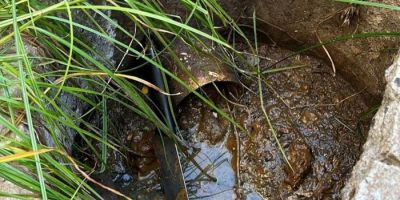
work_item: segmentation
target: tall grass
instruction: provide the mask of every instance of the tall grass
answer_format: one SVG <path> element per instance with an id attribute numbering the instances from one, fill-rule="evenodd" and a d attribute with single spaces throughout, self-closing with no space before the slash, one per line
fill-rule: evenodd
<path id="1" fill-rule="evenodd" d="M 117 150 L 115 140 L 107 136 L 108 122 L 107 101 L 115 101 L 124 105 L 128 109 L 151 122 L 166 134 L 175 137 L 171 131 L 153 111 L 146 99 L 132 81 L 154 87 L 140 78 L 121 74 L 118 67 L 104 57 L 106 53 L 94 48 L 83 35 L 90 34 L 110 43 L 117 49 L 144 60 L 159 68 L 170 78 L 182 84 L 228 120 L 240 127 L 230 116 L 215 106 L 211 100 L 195 91 L 163 66 L 159 60 L 153 60 L 145 55 L 142 51 L 108 34 L 98 18 L 129 36 L 136 46 L 145 46 L 136 37 L 121 25 L 111 19 L 107 12 L 117 12 L 130 20 L 140 34 L 150 39 L 150 33 L 161 43 L 163 48 L 159 50 L 158 55 L 167 51 L 173 55 L 172 44 L 175 40 L 182 40 L 189 44 L 198 43 L 205 45 L 204 38 L 213 41 L 214 47 L 222 49 L 226 52 L 237 53 L 219 34 L 212 21 L 218 18 L 224 26 L 231 28 L 240 35 L 244 35 L 232 20 L 218 4 L 216 0 L 182 0 L 190 14 L 188 19 L 184 21 L 176 16 L 172 16 L 163 11 L 156 1 L 117 1 L 109 0 L 105 5 L 95 5 L 83 0 L 60 1 L 56 3 L 28 0 L 1 0 L 0 5 L 0 67 L 0 127 L 2 127 L 0 135 L 0 177 L 28 191 L 28 194 L 10 194 L 0 191 L 0 196 L 22 198 L 61 199 L 80 199 L 103 198 L 91 187 L 88 166 L 73 160 L 69 154 L 72 142 L 71 133 L 80 135 L 101 165 L 98 172 L 106 169 L 107 149 Z M 85 116 L 97 111 L 102 114 L 102 127 L 84 120 Z M 79 112 L 65 101 L 66 97 L 88 108 L 84 113 Z M 201 23 L 201 30 L 194 28 L 188 24 L 190 17 Z M 97 151 L 94 143 L 101 143 L 101 152 Z M 87 18 L 87 23 L 77 20 L 78 16 Z M 222 60 L 229 60 L 221 55 L 217 55 Z M 92 17 L 94 12 L 98 17 Z M 180 62 L 176 55 L 176 62 Z"/>
<path id="2" fill-rule="evenodd" d="M 118 66 L 106 59 L 105 52 L 94 48 L 84 36 L 89 34 L 109 43 L 116 49 L 144 60 L 158 68 L 167 76 L 183 85 L 220 114 L 242 130 L 245 130 L 227 114 L 220 109 L 208 98 L 195 91 L 172 73 L 158 59 L 153 60 L 145 55 L 137 46 L 146 47 L 136 36 L 140 34 L 150 42 L 150 34 L 163 46 L 157 51 L 157 57 L 167 51 L 184 70 L 184 65 L 173 52 L 172 45 L 177 40 L 182 40 L 188 44 L 201 44 L 208 49 L 205 39 L 212 41 L 213 48 L 219 49 L 223 53 L 216 55 L 219 59 L 237 68 L 233 58 L 242 56 L 219 34 L 213 22 L 218 19 L 224 27 L 232 30 L 251 46 L 245 35 L 226 12 L 221 8 L 216 0 L 180 0 L 188 11 L 188 18 L 184 19 L 166 13 L 156 1 L 144 0 L 115 1 L 108 0 L 106 4 L 94 5 L 85 0 L 66 0 L 57 2 L 32 0 L 0 0 L 0 128 L 0 177 L 30 192 L 26 194 L 9 194 L 2 191 L 0 196 L 27 199 L 31 198 L 54 199 L 83 199 L 102 198 L 89 183 L 90 179 L 87 175 L 91 170 L 84 164 L 73 160 L 70 155 L 72 133 L 80 136 L 99 162 L 100 166 L 97 172 L 104 171 L 107 167 L 107 151 L 110 149 L 118 151 L 116 142 L 107 132 L 109 122 L 107 101 L 117 101 L 133 112 L 148 120 L 171 137 L 175 137 L 171 131 L 153 111 L 145 97 L 132 81 L 141 83 L 157 89 L 138 77 L 123 75 Z M 400 33 L 365 33 L 356 35 L 342 36 L 323 43 L 324 45 L 349 39 L 388 36 L 398 36 Z M 136 35 L 113 20 L 107 13 L 111 11 L 118 13 L 129 19 L 137 31 Z M 120 41 L 108 32 L 100 21 L 105 22 L 126 35 L 133 42 Z M 101 114 L 101 127 L 85 120 L 85 116 L 97 111 Z M 362 1 L 339 0 L 339 1 L 381 7 L 398 10 L 398 7 Z M 270 71 L 261 72 L 258 65 L 257 72 L 248 72 L 241 70 L 244 74 L 258 78 L 260 86 L 260 97 L 262 102 L 261 75 Z M 69 102 L 65 102 L 66 97 L 85 106 L 85 112 L 78 112 Z M 200 28 L 195 28 L 189 25 L 190 20 L 196 20 Z M 297 52 L 291 56 L 322 46 L 318 45 Z M 100 153 L 95 147 L 95 143 L 101 143 Z"/>

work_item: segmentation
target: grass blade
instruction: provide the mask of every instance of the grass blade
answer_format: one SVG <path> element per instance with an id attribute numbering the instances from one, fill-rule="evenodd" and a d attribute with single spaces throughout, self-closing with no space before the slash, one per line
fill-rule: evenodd
<path id="1" fill-rule="evenodd" d="M 360 0 L 337 0 L 335 1 L 341 2 L 355 4 L 367 6 L 369 6 L 383 8 L 398 11 L 400 11 L 400 7 L 398 6 L 386 4 L 382 3 L 372 2 Z"/>
<path id="2" fill-rule="evenodd" d="M 40 149 L 42 150 L 32 151 L 23 152 L 11 155 L 5 156 L 0 157 L 0 163 L 8 162 L 17 160 L 23 158 L 34 156 L 45 153 L 52 151 L 52 149 Z"/>
<path id="3" fill-rule="evenodd" d="M 27 92 L 25 78 L 25 74 L 22 63 L 19 59 L 17 63 L 19 70 L 19 75 L 23 98 L 26 117 L 28 124 L 28 129 L 31 141 L 32 148 L 33 152 L 38 150 L 35 131 L 31 114 L 30 109 L 30 105 Z M 19 32 L 19 28 L 17 22 L 16 7 L 15 0 L 12 0 L 12 5 L 13 25 L 15 36 L 15 40 L 17 55 L 21 55 L 24 51 L 21 36 Z M 41 191 L 42 199 L 47 200 L 47 196 L 46 187 L 44 180 L 43 173 L 42 169 L 39 155 L 34 155 L 36 166 L 37 173 L 40 185 Z"/>

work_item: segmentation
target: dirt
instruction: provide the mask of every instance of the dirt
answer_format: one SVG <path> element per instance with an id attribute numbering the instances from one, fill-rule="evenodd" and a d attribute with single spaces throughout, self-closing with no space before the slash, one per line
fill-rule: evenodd
<path id="1" fill-rule="evenodd" d="M 195 98 L 190 98 L 181 105 L 179 113 L 179 120 L 182 133 L 192 146 L 198 149 L 199 162 L 207 162 L 208 173 L 217 177 L 217 182 L 198 180 L 205 175 L 197 171 L 198 175 L 188 182 L 197 182 L 197 190 L 192 191 L 192 197 L 201 197 L 207 199 L 237 198 L 246 199 L 296 199 L 300 198 L 329 199 L 338 199 L 340 190 L 344 185 L 352 168 L 361 152 L 361 146 L 364 139 L 359 127 L 368 125 L 358 123 L 362 113 L 367 110 L 359 91 L 354 90 L 349 83 L 339 76 L 333 77 L 330 66 L 326 65 L 320 60 L 307 56 L 300 56 L 282 62 L 279 67 L 298 65 L 306 65 L 306 67 L 264 75 L 267 85 L 262 86 L 264 106 L 290 165 L 285 160 L 262 111 L 258 94 L 258 83 L 243 77 L 242 81 L 250 85 L 250 90 L 245 90 L 241 96 L 233 104 L 220 97 L 216 98 L 216 104 L 226 112 L 230 114 L 245 128 L 246 132 L 236 129 L 214 111 Z M 270 64 L 292 52 L 265 44 L 260 46 L 260 57 L 268 57 L 270 60 L 261 60 L 260 65 L 263 69 Z M 231 181 L 221 183 L 221 179 L 227 179 Z M 220 176 L 220 171 L 226 172 L 225 176 Z M 204 155 L 209 156 L 208 162 Z"/>
<path id="2" fill-rule="evenodd" d="M 183 158 L 183 167 L 190 198 L 214 199 L 339 199 L 339 194 L 350 174 L 352 168 L 358 159 L 368 126 L 367 120 L 360 122 L 368 108 L 365 104 L 374 105 L 379 101 L 384 84 L 383 77 L 384 70 L 396 50 L 395 45 L 398 41 L 392 38 L 371 38 L 360 40 L 351 40 L 328 46 L 328 50 L 335 64 L 336 76 L 325 51 L 321 48 L 295 56 L 273 65 L 279 60 L 294 53 L 274 45 L 280 45 L 293 51 L 319 43 L 315 33 L 316 29 L 322 41 L 341 35 L 366 32 L 387 30 L 398 31 L 390 22 L 395 14 L 390 11 L 384 11 L 374 8 L 357 8 L 357 14 L 350 19 L 349 24 L 343 24 L 342 12 L 335 13 L 339 10 L 351 6 L 328 1 L 291 1 L 283 2 L 251 0 L 249 5 L 244 1 L 229 0 L 221 2 L 244 27 L 252 25 L 252 20 L 248 18 L 251 5 L 255 6 L 258 19 L 259 34 L 270 44 L 259 44 L 259 59 L 247 55 L 247 61 L 250 65 L 259 63 L 262 71 L 266 71 L 286 67 L 303 66 L 295 69 L 262 74 L 265 82 L 261 82 L 264 112 L 262 107 L 256 78 L 243 76 L 239 78 L 245 87 L 239 96 L 225 93 L 229 101 L 214 92 L 209 93 L 217 106 L 234 118 L 244 130 L 234 126 L 216 112 L 191 95 L 179 107 L 177 116 L 181 132 L 190 147 L 191 158 Z M 110 134 L 119 151 L 109 150 L 108 155 L 110 166 L 104 173 L 92 175 L 99 181 L 122 192 L 138 199 L 163 199 L 158 169 L 159 165 L 155 158 L 151 143 L 155 128 L 149 123 L 116 103 L 110 102 L 110 117 L 114 124 L 110 126 Z M 100 164 L 89 154 L 78 154 L 75 156 L 92 168 Z M 182 16 L 188 14 L 174 4 L 168 4 L 169 0 L 165 0 L 165 7 L 173 13 Z M 101 195 L 108 199 L 119 199 L 114 195 L 99 188 Z M 240 44 L 234 44 L 240 49 L 246 51 Z M 254 72 L 254 67 L 245 70 Z M 269 125 L 266 114 L 272 125 L 272 129 Z M 379 11 L 380 16 L 374 15 Z"/>
<path id="3" fill-rule="evenodd" d="M 257 27 L 260 34 L 264 34 L 269 42 L 275 43 L 282 47 L 296 51 L 328 41 L 341 36 L 347 37 L 348 39 L 333 43 L 325 46 L 328 53 L 321 47 L 312 49 L 306 53 L 322 59 L 330 65 L 332 60 L 338 73 L 351 83 L 356 89 L 360 90 L 365 88 L 366 92 L 362 94 L 365 102 L 371 106 L 380 104 L 385 84 L 384 77 L 384 70 L 391 64 L 398 49 L 400 42 L 397 36 L 379 36 L 357 38 L 350 36 L 365 33 L 395 33 L 400 31 L 399 27 L 394 24 L 400 23 L 398 11 L 373 7 L 360 6 L 328 0 L 310 0 L 306 1 L 296 0 L 287 1 L 267 0 L 219 0 L 220 4 L 241 28 L 253 30 L 253 12 L 257 18 Z M 185 20 L 190 12 L 174 1 L 168 0 L 161 0 L 162 6 L 167 12 L 180 17 Z M 397 5 L 397 0 L 383 0 L 378 3 Z M 219 25 L 218 17 L 215 17 L 215 24 Z"/>
<path id="4" fill-rule="evenodd" d="M 361 152 L 361 148 L 368 124 L 359 122 L 367 108 L 360 94 L 365 91 L 354 90 L 351 85 L 340 76 L 332 76 L 332 68 L 319 59 L 302 55 L 286 60 L 273 68 L 267 68 L 273 63 L 293 52 L 268 44 L 260 44 L 259 49 L 259 59 L 247 55 L 247 61 L 251 64 L 260 64 L 261 71 L 266 72 L 289 66 L 300 66 L 299 68 L 264 74 L 262 83 L 263 105 L 273 127 L 276 139 L 261 108 L 257 78 L 242 76 L 240 81 L 248 87 L 240 93 L 227 93 L 233 85 L 221 85 L 220 89 L 224 96 L 216 92 L 212 84 L 202 88 L 219 108 L 233 117 L 244 129 L 240 130 L 194 96 L 190 96 L 179 105 L 177 112 L 180 131 L 188 145 L 191 158 L 182 157 L 185 177 L 191 198 L 214 199 L 338 199 L 340 192 Z M 162 190 L 160 186 L 159 165 L 154 155 L 152 139 L 156 129 L 147 121 L 115 102 L 109 102 L 109 118 L 113 119 L 109 129 L 110 141 L 117 145 L 118 151 L 108 149 L 108 169 L 102 173 L 91 175 L 96 179 L 106 185 L 117 189 L 137 199 L 163 199 Z M 82 147 L 84 154 L 75 151 L 75 156 L 92 168 L 99 165 L 87 148 Z M 98 188 L 101 195 L 108 199 L 119 199 L 116 195 Z M 247 52 L 239 43 L 238 48 Z M 281 153 L 279 144 L 282 148 L 285 156 Z M 250 71 L 255 68 L 245 68 Z M 102 121 L 98 119 L 91 119 L 95 121 Z"/>
<path id="5" fill-rule="evenodd" d="M 399 23 L 400 19 L 397 11 L 373 7 L 359 6 L 327 0 L 315 0 L 301 1 L 297 0 L 289 1 L 265 0 L 249 0 L 245 3 L 247 6 L 247 11 L 243 12 L 241 24 L 245 26 L 251 26 L 253 23 L 251 17 L 255 11 L 258 21 L 257 25 L 258 29 L 268 37 L 271 42 L 274 42 L 283 47 L 297 50 L 319 44 L 319 40 L 324 41 L 328 41 L 334 38 L 342 36 L 350 36 L 354 34 L 400 32 L 399 27 L 394 25 Z M 367 93 L 362 94 L 367 104 L 373 105 L 379 104 L 385 86 L 384 75 L 385 69 L 392 63 L 393 59 L 397 52 L 400 41 L 397 37 L 370 37 L 358 39 L 351 38 L 347 40 L 338 42 L 325 46 L 330 55 L 328 56 L 323 48 L 317 48 L 309 52 L 315 56 L 323 59 L 326 63 L 331 64 L 330 57 L 335 65 L 338 72 L 356 88 L 359 90 L 366 88 Z M 391 0 L 383 0 L 378 2 L 392 5 L 397 5 L 399 1 Z"/>
<path id="6" fill-rule="evenodd" d="M 288 159 L 288 163 L 290 163 L 285 166 L 284 170 L 287 175 L 287 176 L 284 181 L 286 185 L 287 183 L 293 189 L 297 189 L 298 186 L 300 182 L 309 172 L 311 168 L 312 155 L 310 149 L 310 148 L 305 142 L 303 139 L 296 139 L 296 140 L 292 142 L 289 146 L 287 154 Z"/>
<path id="7" fill-rule="evenodd" d="M 312 49 L 306 53 L 322 59 L 328 64 L 331 64 L 331 58 L 338 72 L 356 88 L 360 90 L 366 88 L 367 93 L 362 94 L 366 103 L 372 106 L 380 103 L 385 85 L 384 71 L 392 62 L 394 57 L 398 52 L 400 41 L 397 36 L 378 36 L 357 38 L 356 34 L 373 33 L 395 33 L 400 31 L 399 26 L 394 25 L 400 23 L 398 11 L 387 9 L 357 5 L 328 0 L 293 0 L 289 1 L 271 0 L 220 0 L 223 7 L 243 29 L 253 30 L 253 12 L 256 16 L 259 34 L 264 34 L 270 43 L 275 43 L 282 47 L 296 51 L 319 44 L 321 40 L 325 42 L 341 36 L 349 38 L 324 46 L 330 55 L 321 47 Z M 399 5 L 397 0 L 382 0 L 377 2 L 390 5 Z"/>
<path id="8" fill-rule="evenodd" d="M 160 185 L 159 168 L 159 164 L 155 156 L 153 147 L 152 138 L 156 131 L 155 127 L 148 121 L 133 112 L 117 102 L 109 101 L 107 106 L 110 121 L 108 133 L 109 142 L 114 145 L 116 149 L 107 148 L 107 163 L 105 171 L 90 175 L 95 179 L 106 186 L 116 189 L 127 195 L 141 200 L 154 199 L 163 199 L 163 193 Z M 77 148 L 74 149 L 74 156 L 90 168 L 96 168 L 100 171 L 99 162 L 93 154 L 89 147 L 83 145 L 82 138 L 76 138 Z M 116 195 L 95 185 L 93 185 L 104 199 L 123 199 Z M 89 121 L 101 122 L 101 119 L 95 119 L 102 115 L 98 113 L 89 117 Z M 100 142 L 95 147 L 97 152 L 101 153 Z"/>

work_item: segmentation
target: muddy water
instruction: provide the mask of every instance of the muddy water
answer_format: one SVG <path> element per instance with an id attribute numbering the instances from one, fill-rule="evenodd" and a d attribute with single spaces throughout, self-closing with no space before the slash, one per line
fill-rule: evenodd
<path id="1" fill-rule="evenodd" d="M 263 105 L 273 127 L 274 132 L 270 127 L 261 106 L 257 79 L 253 77 L 241 77 L 242 83 L 248 87 L 240 93 L 234 95 L 224 92 L 229 101 L 214 91 L 212 85 L 204 89 L 219 108 L 228 113 L 242 126 L 243 130 L 235 127 L 217 113 L 196 98 L 189 96 L 179 107 L 177 113 L 181 133 L 188 144 L 190 157 L 183 157 L 183 166 L 190 197 L 194 199 L 246 199 L 250 200 L 265 199 L 338 199 L 340 191 L 359 155 L 364 138 L 363 130 L 367 130 L 367 124 L 358 123 L 360 118 L 367 109 L 359 95 L 360 91 L 353 90 L 351 86 L 339 76 L 333 77 L 331 67 L 312 57 L 302 55 L 282 62 L 274 68 L 293 66 L 305 66 L 296 69 L 264 74 L 262 83 Z M 148 122 L 117 103 L 109 102 L 109 118 L 113 120 L 109 126 L 110 141 L 117 147 L 118 151 L 109 149 L 107 168 L 103 173 L 91 174 L 95 179 L 136 199 L 163 199 L 158 169 L 159 165 L 155 158 L 151 143 L 155 128 Z M 261 44 L 259 48 L 260 60 L 249 56 L 247 61 L 253 64 L 258 61 L 263 71 L 272 69 L 267 66 L 293 52 Z M 75 150 L 75 157 L 92 168 L 98 167 L 99 163 L 85 146 L 80 146 L 79 151 Z M 117 196 L 98 187 L 101 195 L 106 199 L 121 199 Z M 94 115 L 92 121 L 99 121 L 98 115 Z M 287 161 L 280 150 L 279 144 L 285 153 Z"/>
<path id="2" fill-rule="evenodd" d="M 321 199 L 338 199 L 340 191 L 359 155 L 364 138 L 362 130 L 368 125 L 358 123 L 361 115 L 367 109 L 360 96 L 358 91 L 354 91 L 350 85 L 339 76 L 333 77 L 331 68 L 318 60 L 307 56 L 298 56 L 280 63 L 279 67 L 302 65 L 306 67 L 275 73 L 264 74 L 265 81 L 262 85 L 264 108 L 270 120 L 279 143 L 275 138 L 262 110 L 258 93 L 258 82 L 253 78 L 243 77 L 242 81 L 250 88 L 244 90 L 241 96 L 235 100 L 236 104 L 230 103 L 223 98 L 214 98 L 217 105 L 226 112 L 230 114 L 244 127 L 245 131 L 241 131 L 231 125 L 214 111 L 195 98 L 189 98 L 181 106 L 179 112 L 179 120 L 182 133 L 188 141 L 195 149 L 196 161 L 204 168 L 203 173 L 192 165 L 187 168 L 192 174 L 187 177 L 191 187 L 191 194 L 193 198 L 215 199 Z M 260 59 L 261 70 L 268 70 L 267 66 L 292 53 L 279 48 L 262 45 L 260 49 L 260 56 L 266 59 Z M 279 149 L 280 144 L 287 157 L 288 163 Z M 249 58 L 249 63 L 257 60 Z"/>

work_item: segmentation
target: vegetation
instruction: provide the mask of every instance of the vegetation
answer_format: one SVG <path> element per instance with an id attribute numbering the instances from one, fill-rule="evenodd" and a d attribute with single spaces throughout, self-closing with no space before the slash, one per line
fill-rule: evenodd
<path id="1" fill-rule="evenodd" d="M 184 84 L 181 80 L 163 66 L 159 59 L 151 60 L 139 47 L 146 48 L 153 37 L 164 47 L 157 52 L 157 56 L 166 51 L 172 54 L 171 45 L 175 40 L 183 40 L 188 44 L 199 43 L 210 49 L 203 41 L 206 39 L 212 41 L 213 48 L 223 49 L 226 55 L 218 55 L 220 59 L 228 60 L 228 56 L 237 53 L 219 34 L 212 21 L 218 20 L 226 28 L 243 35 L 240 30 L 218 4 L 215 0 L 181 1 L 191 15 L 186 19 L 167 14 L 156 1 L 108 1 L 103 5 L 95 5 L 83 0 L 63 1 L 58 2 L 29 0 L 2 0 L 0 6 L 0 44 L 1 48 L 0 63 L 0 125 L 1 131 L 0 148 L 0 176 L 10 182 L 32 192 L 28 195 L 0 193 L 1 196 L 24 198 L 40 197 L 44 199 L 101 198 L 88 182 L 96 182 L 87 175 L 93 171 L 82 163 L 77 163 L 70 155 L 73 134 L 78 134 L 95 153 L 94 141 L 102 143 L 101 151 L 95 155 L 101 165 L 96 171 L 105 170 L 107 149 L 118 150 L 118 145 L 107 133 L 108 122 L 106 101 L 115 101 L 148 120 L 164 132 L 172 137 L 170 130 L 157 116 L 152 110 L 146 99 L 134 82 L 138 82 L 151 88 L 158 89 L 138 77 L 123 74 L 120 70 L 120 64 L 111 62 L 104 50 L 94 48 L 85 36 L 90 35 L 108 43 L 122 52 L 143 59 L 162 70 L 170 78 Z M 110 18 L 110 12 L 117 13 L 128 19 L 137 32 L 133 33 Z M 103 125 L 99 127 L 95 124 L 85 121 L 85 116 L 97 111 L 102 113 Z M 107 30 L 106 24 L 110 25 L 116 30 L 125 34 L 132 42 L 120 41 Z M 195 91 L 194 93 L 223 116 L 235 123 L 227 114 L 217 108 L 210 100 Z M 70 105 L 71 102 L 84 105 L 89 108 L 83 113 Z M 194 28 L 187 23 L 194 18 L 199 24 L 199 29 Z M 143 40 L 139 41 L 137 35 L 143 36 Z M 193 89 L 186 85 L 188 91 Z"/>
<path id="2" fill-rule="evenodd" d="M 212 101 L 191 88 L 167 69 L 158 59 L 152 60 L 144 52 L 154 38 L 161 44 L 162 48 L 157 51 L 157 57 L 161 54 L 167 52 L 174 55 L 171 45 L 177 40 L 181 40 L 190 45 L 195 43 L 200 44 L 205 48 L 210 48 L 204 40 L 212 40 L 212 48 L 218 49 L 221 53 L 215 56 L 237 69 L 234 59 L 241 59 L 241 55 L 221 35 L 214 21 L 218 21 L 224 29 L 233 32 L 248 42 L 243 32 L 215 0 L 180 0 L 190 14 L 186 20 L 166 13 L 158 1 L 144 0 L 133 0 L 125 1 L 109 0 L 103 5 L 92 4 L 84 0 L 58 1 L 60 2 L 33 0 L 0 0 L 0 163 L 0 177 L 31 192 L 25 195 L 0 192 L 0 196 L 24 199 L 36 198 L 51 199 L 81 199 L 102 198 L 92 187 L 89 182 L 97 183 L 87 175 L 94 171 L 84 164 L 74 160 L 70 155 L 72 140 L 71 134 L 78 134 L 92 150 L 100 164 L 94 173 L 102 171 L 107 167 L 107 149 L 118 150 L 118 145 L 113 138 L 108 136 L 107 101 L 117 101 L 133 112 L 150 121 L 158 128 L 171 137 L 175 137 L 170 130 L 152 110 L 147 100 L 135 83 L 140 83 L 154 89 L 158 89 L 141 78 L 122 73 L 120 60 L 113 64 L 104 50 L 96 49 L 87 38 L 87 34 L 111 45 L 126 55 L 132 55 L 157 67 L 171 79 L 179 82 L 237 127 L 243 129 L 234 119 L 214 105 Z M 348 39 L 399 35 L 397 33 L 366 33 L 335 38 L 322 44 L 327 44 Z M 116 13 L 128 19 L 137 32 L 133 33 L 112 19 L 110 12 Z M 261 70 L 259 65 L 253 72 L 240 71 L 246 75 L 256 77 L 260 86 L 260 100 L 262 103 L 262 79 L 260 75 L 269 72 Z M 399 7 L 363 1 L 339 0 L 338 1 L 399 10 Z M 101 112 L 101 127 L 84 119 L 93 112 Z M 122 41 L 109 32 L 105 24 L 124 34 L 130 41 Z M 71 107 L 70 101 L 84 105 L 88 108 L 77 113 L 77 108 Z M 92 141 L 101 142 L 101 152 L 97 151 Z M 197 21 L 196 29 L 188 23 L 193 20 Z M 296 54 L 321 46 L 321 44 L 300 51 Z M 180 63 L 180 67 L 185 67 L 175 54 L 175 62 Z M 264 113 L 268 123 L 272 127 L 266 113 Z M 139 40 L 138 35 L 142 36 L 144 40 Z M 169 90 L 161 92 L 169 94 Z M 271 73 L 279 70 L 273 69 Z M 119 192 L 109 189 L 115 193 Z"/>

